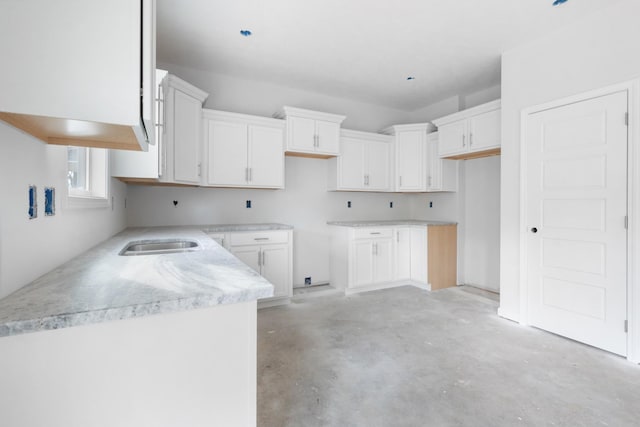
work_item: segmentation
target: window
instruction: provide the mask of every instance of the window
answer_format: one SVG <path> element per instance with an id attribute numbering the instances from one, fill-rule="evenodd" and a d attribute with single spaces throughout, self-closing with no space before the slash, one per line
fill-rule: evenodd
<path id="1" fill-rule="evenodd" d="M 70 207 L 103 207 L 109 205 L 108 181 L 108 151 L 104 149 L 81 147 L 70 147 L 67 148 L 67 165 L 68 203 Z"/>

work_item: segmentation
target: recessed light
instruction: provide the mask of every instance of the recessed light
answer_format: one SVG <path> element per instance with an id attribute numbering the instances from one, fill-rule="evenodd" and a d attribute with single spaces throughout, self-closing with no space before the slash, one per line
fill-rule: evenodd
<path id="1" fill-rule="evenodd" d="M 248 37 L 252 35 L 252 32 L 249 30 L 240 30 L 240 34 L 245 37 Z"/>
<path id="2" fill-rule="evenodd" d="M 408 76 L 406 79 L 408 81 L 417 79 L 413 76 Z"/>
<path id="3" fill-rule="evenodd" d="M 555 6 L 561 5 L 562 4 L 566 2 L 568 0 L 555 0 L 552 5 Z"/>

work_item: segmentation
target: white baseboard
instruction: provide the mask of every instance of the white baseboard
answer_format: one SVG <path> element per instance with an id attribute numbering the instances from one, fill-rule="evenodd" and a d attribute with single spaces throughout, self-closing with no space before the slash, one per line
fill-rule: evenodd
<path id="1" fill-rule="evenodd" d="M 257 306 L 258 309 L 266 308 L 284 305 L 290 304 L 292 298 L 288 297 L 276 297 L 274 298 L 270 298 L 258 301 Z"/>

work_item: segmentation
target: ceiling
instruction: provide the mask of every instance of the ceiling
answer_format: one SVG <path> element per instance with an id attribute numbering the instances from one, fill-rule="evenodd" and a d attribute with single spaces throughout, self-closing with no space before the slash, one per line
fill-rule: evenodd
<path id="1" fill-rule="evenodd" d="M 468 94 L 500 83 L 500 56 L 505 50 L 553 31 L 611 4 L 614 0 L 570 0 L 559 6 L 552 6 L 553 0 L 215 0 L 157 0 L 157 54 L 159 62 L 172 64 L 336 96 L 408 111 L 412 111 L 452 96 Z M 252 36 L 243 37 L 240 30 L 251 30 Z"/>

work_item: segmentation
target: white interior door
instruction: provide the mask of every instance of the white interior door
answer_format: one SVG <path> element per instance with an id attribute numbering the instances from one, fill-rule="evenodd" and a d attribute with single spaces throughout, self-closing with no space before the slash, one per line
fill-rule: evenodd
<path id="1" fill-rule="evenodd" d="M 627 203 L 627 127 L 625 121 L 628 93 L 624 91 L 535 113 L 528 116 L 526 127 L 527 182 L 526 195 L 528 287 L 529 324 L 621 355 L 626 355 L 627 239 L 626 227 Z"/>

